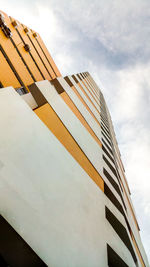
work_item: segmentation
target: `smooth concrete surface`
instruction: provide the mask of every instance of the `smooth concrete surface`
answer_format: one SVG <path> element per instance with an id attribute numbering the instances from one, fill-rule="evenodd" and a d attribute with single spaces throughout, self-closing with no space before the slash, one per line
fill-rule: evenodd
<path id="1" fill-rule="evenodd" d="M 55 89 L 53 85 L 52 85 L 47 81 L 42 81 L 40 82 L 36 82 L 36 85 L 44 96 L 45 98 L 55 111 L 65 126 L 66 126 L 70 133 L 78 143 L 82 150 L 87 156 L 90 161 L 102 177 L 113 193 L 121 204 L 122 204 L 120 196 L 118 195 L 113 187 L 103 173 L 103 165 L 107 171 L 111 174 L 113 178 L 115 177 L 117 183 L 119 182 L 110 169 L 105 163 L 102 158 L 102 151 L 98 144 L 95 141 L 84 127 L 80 122 L 62 99 Z M 65 90 L 66 90 L 66 86 L 64 85 Z"/>
<path id="2" fill-rule="evenodd" d="M 0 156 L 3 166 L 0 173 L 0 211 L 2 215 L 29 244 L 48 266 L 69 266 L 86 266 L 107 266 L 107 262 L 106 245 L 102 236 L 100 222 L 105 220 L 104 205 L 97 204 L 104 201 L 103 194 L 95 184 L 47 128 L 20 97 L 12 88 L 6 88 L 0 91 L 0 112 L 4 115 L 0 119 L 1 130 L 0 135 L 1 140 L 0 147 Z"/>
<path id="3" fill-rule="evenodd" d="M 68 76 L 68 77 L 78 92 L 88 106 L 93 113 L 95 117 L 96 117 L 99 122 L 100 122 L 100 115 L 92 104 L 88 98 L 83 92 L 76 82 L 74 80 L 72 77 L 73 76 Z"/>
<path id="4" fill-rule="evenodd" d="M 43 81 L 39 82 L 36 82 L 36 86 L 37 86 L 56 113 L 78 144 L 82 150 L 86 155 L 90 161 L 94 166 L 101 176 L 102 172 L 102 150 L 101 148 L 94 139 L 91 135 L 82 124 L 63 100 L 60 95 L 56 91 L 54 86 L 52 85 L 47 81 Z M 92 120 L 94 120 L 93 117 Z"/>
<path id="5" fill-rule="evenodd" d="M 0 117 L 0 179 L 0 213 L 25 240 L 48 266 L 59 267 L 108 267 L 106 246 L 107 242 L 130 267 L 136 267 L 129 251 L 120 239 L 105 217 L 105 204 L 121 222 L 125 226 L 124 218 L 115 207 L 80 166 L 36 115 L 32 110 L 15 91 L 13 88 L 0 89 L 0 113 L 4 115 Z M 46 81 L 44 81 L 42 90 L 46 91 L 44 96 L 48 98 L 50 88 L 46 87 Z M 56 91 L 52 89 L 53 101 L 58 104 L 56 95 Z M 60 112 L 64 112 L 63 105 Z"/>
<path id="6" fill-rule="evenodd" d="M 86 93 L 94 104 L 99 111 L 100 111 L 100 107 L 90 93 L 89 90 L 91 91 L 91 89 L 88 90 L 84 84 L 84 81 L 80 80 L 78 76 L 76 74 L 75 76 L 76 78 L 83 88 Z"/>
<path id="7" fill-rule="evenodd" d="M 60 78 L 57 78 L 60 83 L 63 87 L 66 92 L 74 103 L 77 108 L 85 119 L 96 135 L 99 139 L 100 141 L 101 139 L 101 131 L 100 127 L 89 112 L 83 104 L 78 97 L 73 91 L 63 77 L 58 77 Z"/>

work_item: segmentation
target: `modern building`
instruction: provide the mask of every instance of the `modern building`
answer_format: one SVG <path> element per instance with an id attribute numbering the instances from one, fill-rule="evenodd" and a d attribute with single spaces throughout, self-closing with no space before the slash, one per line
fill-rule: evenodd
<path id="1" fill-rule="evenodd" d="M 129 187 L 126 178 L 110 115 L 102 93 L 90 74 L 85 72 L 62 77 L 58 69 L 39 35 L 34 31 L 0 11 L 0 132 L 0 266 L 23 267 L 41 266 L 62 267 L 149 267 L 148 261 L 140 238 L 139 227 L 131 200 Z"/>

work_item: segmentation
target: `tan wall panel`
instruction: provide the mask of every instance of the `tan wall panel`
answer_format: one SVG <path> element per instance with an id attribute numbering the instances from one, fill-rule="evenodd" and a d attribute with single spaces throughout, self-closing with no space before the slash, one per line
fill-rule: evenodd
<path id="1" fill-rule="evenodd" d="M 88 88 L 85 82 L 83 80 L 80 82 L 82 82 L 89 92 L 92 97 L 99 106 L 100 106 L 100 105 L 99 101 L 96 100 L 98 99 L 96 99 Z"/>
<path id="2" fill-rule="evenodd" d="M 76 142 L 73 138 L 68 131 L 49 104 L 46 104 L 35 110 L 35 112 L 37 115 L 45 124 L 70 153 L 80 165 L 87 173 L 98 186 L 104 193 L 104 181 L 90 162 L 86 156 L 82 151 Z"/>
<path id="3" fill-rule="evenodd" d="M 41 51 L 37 45 L 37 43 L 30 30 L 28 31 L 30 32 L 26 33 L 24 32 L 24 28 L 28 28 L 25 26 L 21 25 L 20 30 L 22 36 L 25 41 L 29 44 L 31 48 L 31 52 L 35 60 L 39 67 L 45 78 L 45 79 L 50 80 L 51 78 L 50 74 L 48 73 L 49 72 L 47 71 L 51 72 L 51 70 L 49 70 L 49 66 L 45 58 L 41 52 Z M 31 42 L 30 39 L 28 37 L 28 36 L 31 38 Z M 41 60 L 42 57 L 43 62 Z M 39 57 L 40 54 L 41 58 Z M 32 44 L 33 42 L 34 46 Z M 34 47 L 35 45 L 36 49 Z M 39 55 L 37 54 L 39 53 Z M 44 64 L 42 63 L 44 62 Z M 45 66 L 43 65 L 45 64 Z M 46 66 L 46 68 L 44 67 Z M 38 53 L 37 52 L 38 50 Z M 48 71 L 47 70 L 48 68 Z"/>
<path id="4" fill-rule="evenodd" d="M 24 46 L 24 44 L 19 35 L 14 27 L 13 27 L 15 31 L 16 35 L 15 33 L 15 38 L 13 38 L 13 39 L 16 44 L 17 45 L 17 42 L 21 43 L 17 46 L 27 65 L 28 65 L 29 68 L 36 80 L 36 81 L 40 81 L 44 79 L 43 78 L 40 73 L 38 69 L 30 55 L 29 52 L 25 51 Z M 23 30 L 21 25 L 20 24 L 19 22 L 17 29 L 20 34 L 22 37 L 25 43 L 25 44 L 29 44 L 31 49 L 31 53 L 33 53 L 33 48 L 29 43 L 29 42 L 28 38 Z M 16 38 L 16 37 L 20 39 L 18 41 Z M 12 20 L 13 22 L 13 19 Z"/>
<path id="5" fill-rule="evenodd" d="M 54 62 L 54 61 L 51 56 L 44 43 L 42 40 L 42 39 L 38 33 L 37 41 L 38 40 L 44 51 L 52 66 L 56 74 L 55 76 L 58 77 L 62 76 L 61 75 L 60 71 L 59 70 Z"/>
<path id="6" fill-rule="evenodd" d="M 17 88 L 21 87 L 21 86 L 14 74 L 6 60 L 0 50 L 0 81 L 3 85 L 5 87 L 10 86 L 14 86 L 12 87 Z M 9 76 L 9 80 L 8 78 Z"/>
<path id="7" fill-rule="evenodd" d="M 67 94 L 66 92 L 62 92 L 60 96 L 62 97 L 65 102 L 70 108 L 76 116 L 87 130 L 95 140 L 100 146 L 101 148 L 102 146 L 102 145 L 100 141 L 95 134 L 89 125 L 79 111 L 74 104 L 70 98 Z"/>
<path id="8" fill-rule="evenodd" d="M 145 265 L 142 257 L 139 249 L 136 242 L 134 237 L 133 234 L 131 234 L 133 242 L 135 248 L 140 262 L 142 267 L 146 267 L 146 265 Z"/>
<path id="9" fill-rule="evenodd" d="M 85 91 L 79 81 L 77 84 L 85 95 L 91 103 L 95 109 L 96 109 L 99 114 L 100 114 L 100 112 L 94 104 L 90 97 L 88 95 Z"/>
<path id="10" fill-rule="evenodd" d="M 99 97 L 95 91 L 94 87 L 90 82 L 87 77 L 86 79 L 85 77 L 85 80 L 89 85 L 93 93 L 98 101 L 99 101 Z"/>
<path id="11" fill-rule="evenodd" d="M 74 86 L 71 87 L 72 89 L 81 101 L 86 108 L 95 120 L 98 124 L 100 126 L 101 126 L 100 123 L 94 115 L 90 108 L 88 106 L 83 99 Z"/>
<path id="12" fill-rule="evenodd" d="M 38 39 L 33 36 L 33 32 L 31 29 L 29 33 L 28 33 L 37 50 L 44 62 L 44 63 L 46 66 L 49 72 L 51 77 L 50 76 L 50 80 L 56 78 L 56 76 L 51 67 L 43 52 L 36 39 Z"/>
<path id="13" fill-rule="evenodd" d="M 130 209 L 133 219 L 138 231 L 140 230 L 139 227 L 138 223 L 136 218 L 132 207 L 130 203 L 130 201 L 126 192 L 126 190 L 122 182 L 122 180 L 120 180 L 122 187 L 126 197 L 126 199 L 130 208 Z"/>
<path id="14" fill-rule="evenodd" d="M 34 82 L 32 78 L 26 68 L 19 55 L 11 42 L 10 38 L 7 38 L 4 34 L 0 28 L 0 43 L 14 66 L 17 72 L 21 78 L 25 85 L 28 85 Z M 20 40 L 16 34 L 16 33 L 13 26 L 12 26 L 9 18 L 6 14 L 5 16 L 5 21 L 8 26 L 11 30 L 13 34 L 13 38 L 17 44 L 18 46 L 20 41 Z M 8 78 L 9 80 L 9 77 Z"/>

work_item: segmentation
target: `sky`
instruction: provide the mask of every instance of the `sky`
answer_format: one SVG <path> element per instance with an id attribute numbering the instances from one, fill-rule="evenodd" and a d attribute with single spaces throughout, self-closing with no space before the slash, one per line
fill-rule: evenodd
<path id="1" fill-rule="evenodd" d="M 67 75 L 87 71 L 92 75 L 103 93 L 110 111 L 123 161 L 125 168 L 125 173 L 130 187 L 132 199 L 141 231 L 142 240 L 148 257 L 150 262 L 150 1 L 148 0 L 36 0 L 0 0 L 0 9 L 19 20 L 36 31 L 40 33 L 62 75 Z"/>

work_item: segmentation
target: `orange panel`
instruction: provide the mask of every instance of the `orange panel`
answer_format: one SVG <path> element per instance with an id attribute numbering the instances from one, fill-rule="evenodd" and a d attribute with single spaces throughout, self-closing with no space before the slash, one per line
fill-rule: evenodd
<path id="1" fill-rule="evenodd" d="M 87 157 L 83 152 L 79 146 L 59 118 L 55 112 L 51 107 L 49 104 L 46 104 L 41 107 L 37 109 L 34 111 L 37 115 L 44 123 L 56 137 L 64 146 L 85 171 L 98 186 L 104 193 L 104 182 L 102 178 L 91 163 Z"/>
<path id="2" fill-rule="evenodd" d="M 70 108 L 76 116 L 87 130 L 95 140 L 100 146 L 101 148 L 102 146 L 102 145 L 100 141 L 95 134 L 91 128 L 82 115 L 76 107 L 73 102 L 67 94 L 66 92 L 62 92 L 60 96 L 62 97 L 65 102 Z"/>
<path id="3" fill-rule="evenodd" d="M 10 67 L 6 60 L 0 50 L 0 81 L 4 87 L 11 86 L 15 87 L 13 88 L 17 88 L 21 87 L 21 86 L 13 72 Z"/>
<path id="4" fill-rule="evenodd" d="M 91 83 L 86 76 L 85 80 L 89 85 L 93 93 L 98 101 L 99 101 L 99 97 L 96 92 L 94 87 L 92 83 L 91 85 Z"/>
<path id="5" fill-rule="evenodd" d="M 135 248 L 140 262 L 142 267 L 146 267 L 145 263 L 144 262 L 141 254 L 136 242 L 134 237 L 132 233 L 131 234 L 131 235 L 133 242 Z"/>
<path id="6" fill-rule="evenodd" d="M 71 87 L 72 89 L 78 97 L 89 112 L 98 124 L 100 126 L 101 126 L 100 123 L 94 115 L 93 113 L 86 103 L 78 92 L 74 86 Z"/>
<path id="7" fill-rule="evenodd" d="M 26 67 L 22 61 L 19 55 L 13 45 L 10 39 L 5 36 L 1 29 L 0 30 L 0 41 L 1 45 L 3 48 L 5 52 L 15 68 L 17 72 L 21 78 L 21 79 L 25 85 L 28 85 L 34 82 L 34 81 L 28 71 Z M 5 21 L 7 25 L 10 29 L 12 31 L 13 37 L 13 41 L 14 39 L 18 46 L 20 41 L 20 40 L 16 34 L 16 32 L 11 24 L 9 17 L 6 14 L 5 17 Z M 8 78 L 9 80 L 9 77 Z"/>
<path id="8" fill-rule="evenodd" d="M 88 88 L 85 82 L 83 80 L 80 82 L 82 82 L 89 92 L 92 97 L 99 106 L 101 105 L 99 103 L 94 96 Z"/>
<path id="9" fill-rule="evenodd" d="M 20 39 L 13 38 L 15 43 L 17 46 L 21 54 L 29 68 L 33 75 L 36 81 L 40 81 L 44 79 L 39 71 L 30 54 L 31 53 L 33 56 L 34 51 L 33 47 L 29 44 L 29 42 L 28 38 L 22 28 L 21 24 L 18 21 L 18 25 L 16 29 L 14 28 L 17 34 L 15 35 Z M 31 50 L 30 53 L 24 50 L 24 45 L 27 44 L 30 46 Z M 14 21 L 14 19 L 11 19 L 11 21 Z M 16 44 L 19 42 L 19 45 Z M 21 37 L 19 35 L 20 33 Z M 22 40 L 21 38 L 22 36 Z"/>
<path id="10" fill-rule="evenodd" d="M 38 44 L 37 37 L 34 37 L 33 35 L 34 33 L 31 29 L 29 33 L 28 33 L 30 37 L 30 38 L 34 44 L 39 54 L 43 60 L 45 65 L 47 68 L 50 74 L 50 80 L 56 78 L 56 77 L 55 73 L 54 73 L 52 68 L 47 58 L 46 54 L 45 54 L 42 45 L 41 47 L 39 42 Z"/>
<path id="11" fill-rule="evenodd" d="M 45 78 L 45 79 L 49 80 L 51 79 L 50 72 L 48 68 L 50 66 L 46 66 L 48 65 L 46 60 L 45 59 L 45 58 L 41 52 L 41 50 L 37 47 L 37 43 L 30 30 L 30 29 L 25 26 L 21 25 L 20 26 L 20 32 L 22 36 L 30 46 L 31 48 L 31 53 L 33 56 L 40 69 L 43 74 Z M 26 34 L 24 30 L 24 29 L 28 29 L 29 30 Z"/>
<path id="12" fill-rule="evenodd" d="M 138 231 L 140 230 L 139 227 L 137 220 L 135 216 L 134 211 L 132 207 L 129 199 L 124 186 L 122 182 L 122 180 L 120 180 L 122 187 L 126 197 L 128 203 L 131 211 L 132 216 Z"/>
<path id="13" fill-rule="evenodd" d="M 51 65 L 54 70 L 55 73 L 54 73 L 56 77 L 62 76 L 61 75 L 58 69 L 51 56 L 45 45 L 42 40 L 39 34 L 38 33 L 37 39 L 39 43 L 47 57 Z"/>
<path id="14" fill-rule="evenodd" d="M 86 96 L 91 103 L 97 111 L 100 115 L 100 112 L 92 101 L 91 99 L 85 91 L 79 81 L 77 84 L 80 88 L 82 91 Z"/>

